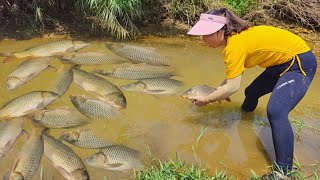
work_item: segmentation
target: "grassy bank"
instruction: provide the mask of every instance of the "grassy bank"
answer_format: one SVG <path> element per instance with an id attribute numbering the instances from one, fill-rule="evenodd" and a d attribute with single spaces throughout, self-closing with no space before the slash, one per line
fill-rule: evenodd
<path id="1" fill-rule="evenodd" d="M 91 36 L 106 37 L 111 37 L 118 40 L 133 39 L 145 34 L 145 28 L 156 27 L 147 32 L 149 34 L 156 33 L 166 28 L 177 29 L 180 33 L 184 32 L 197 21 L 199 14 L 213 8 L 227 7 L 233 11 L 238 15 L 254 24 L 264 24 L 275 23 L 274 19 L 280 20 L 276 23 L 290 23 L 296 26 L 303 26 L 311 29 L 314 31 L 319 31 L 319 23 L 318 19 L 320 12 L 320 4 L 311 0 L 307 0 L 303 2 L 291 0 L 267 0 L 263 1 L 259 0 L 218 0 L 214 1 L 206 0 L 119 0 L 56 0 L 45 1 L 35 0 L 30 1 L 16 0 L 4 0 L 0 2 L 0 33 L 3 37 L 2 38 L 14 36 L 21 39 L 26 39 L 41 35 L 47 32 L 77 34 L 87 34 Z"/>

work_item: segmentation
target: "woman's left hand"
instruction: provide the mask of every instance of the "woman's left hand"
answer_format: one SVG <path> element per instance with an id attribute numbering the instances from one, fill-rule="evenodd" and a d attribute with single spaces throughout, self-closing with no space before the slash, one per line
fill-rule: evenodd
<path id="1" fill-rule="evenodd" d="M 206 101 L 205 97 L 201 96 L 195 96 L 197 97 L 193 97 L 189 99 L 193 102 L 192 103 L 198 106 L 205 106 L 210 103 Z"/>

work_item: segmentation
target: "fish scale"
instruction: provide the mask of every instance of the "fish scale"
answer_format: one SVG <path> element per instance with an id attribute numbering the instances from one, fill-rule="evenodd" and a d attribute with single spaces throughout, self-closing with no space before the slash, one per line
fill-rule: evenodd
<path id="1" fill-rule="evenodd" d="M 85 159 L 86 162 L 91 165 L 96 167 L 100 167 L 111 170 L 124 170 L 133 168 L 138 169 L 142 169 L 143 165 L 140 159 L 140 152 L 138 152 L 138 151 L 122 145 L 116 145 L 112 146 L 109 146 L 100 150 L 101 151 Z M 105 156 L 104 163 L 103 165 L 102 162 L 97 160 L 102 152 Z"/>
<path id="2" fill-rule="evenodd" d="M 89 119 L 78 112 L 73 110 L 65 109 L 61 108 L 59 109 L 47 110 L 43 110 L 35 112 L 32 118 L 33 121 L 45 127 L 50 128 L 70 128 L 79 126 L 87 124 L 89 121 Z"/>
<path id="3" fill-rule="evenodd" d="M 73 73 L 72 69 L 75 67 L 72 65 L 68 65 L 70 66 L 61 67 L 63 68 L 59 69 L 58 74 L 59 74 L 52 86 L 52 92 L 56 92 L 57 93 L 61 96 L 65 94 L 69 88 L 73 80 Z"/>
<path id="4" fill-rule="evenodd" d="M 62 53 L 72 49 L 72 51 L 74 51 L 89 45 L 89 43 L 85 43 L 80 41 L 64 40 L 58 40 L 60 41 L 56 41 L 50 42 L 32 47 L 22 52 L 14 53 L 13 53 L 15 57 L 22 58 L 30 56 L 37 57 L 43 57 L 55 55 L 58 53 Z"/>
<path id="5" fill-rule="evenodd" d="M 183 82 L 177 80 L 164 78 L 150 78 L 152 79 L 148 79 L 140 80 L 140 81 L 128 84 L 129 85 L 122 86 L 123 89 L 130 91 L 137 91 L 152 94 L 159 94 L 166 95 L 175 94 L 179 92 L 180 92 Z M 141 87 L 141 86 L 144 86 L 142 90 Z"/>
<path id="6" fill-rule="evenodd" d="M 60 96 L 56 93 L 47 91 L 33 91 L 28 93 L 27 93 L 16 98 L 10 101 L 6 104 L 4 105 L 0 111 L 0 119 L 3 118 L 10 118 L 24 116 L 30 113 L 44 108 L 58 98 Z"/>
<path id="7" fill-rule="evenodd" d="M 128 61 L 123 58 L 111 54 L 107 54 L 102 52 L 78 52 L 76 53 L 75 53 L 63 56 L 61 59 L 64 61 L 76 64 L 85 65 L 97 65 L 110 63 L 111 64 L 115 64 L 124 62 Z"/>
<path id="8" fill-rule="evenodd" d="M 76 108 L 83 114 L 88 117 L 92 118 L 105 119 L 115 118 L 119 116 L 119 111 L 106 102 L 96 99 L 87 97 L 85 96 L 71 96 L 71 101 Z"/>
<path id="9" fill-rule="evenodd" d="M 76 68 L 74 70 L 73 68 L 74 76 L 74 82 L 80 87 L 87 91 L 97 93 L 102 96 L 104 96 L 108 94 L 115 93 L 123 94 L 121 90 L 118 87 L 107 80 L 103 78 Z"/>
<path id="10" fill-rule="evenodd" d="M 109 77 L 123 79 L 143 79 L 161 77 L 170 77 L 176 74 L 174 69 L 170 67 L 160 66 L 156 66 L 144 64 L 137 64 L 139 65 L 124 66 L 120 66 L 115 68 L 113 72 L 109 73 L 104 73 L 103 70 L 97 71 L 98 73 L 109 76 Z"/>
<path id="11" fill-rule="evenodd" d="M 213 88 L 209 86 L 205 85 L 196 85 L 198 86 L 194 86 L 183 93 L 181 95 L 182 98 L 189 98 L 187 99 L 193 98 L 199 96 L 203 96 L 203 97 L 207 96 L 217 90 L 216 88 Z M 231 100 L 229 97 L 225 99 L 226 101 L 231 102 Z"/>
<path id="12" fill-rule="evenodd" d="M 118 146 L 112 146 L 104 148 L 100 151 L 103 152 L 107 157 L 107 163 L 110 164 L 118 164 L 118 163 L 126 165 L 132 167 L 139 167 L 142 165 L 140 160 L 139 157 L 139 152 L 133 149 L 120 145 L 116 145 Z"/>
<path id="13" fill-rule="evenodd" d="M 83 130 L 71 131 L 62 134 L 61 138 L 67 142 L 76 146 L 83 148 L 101 148 L 113 145 L 116 143 L 110 142 L 102 138 L 96 136 L 96 135 L 92 130 L 88 129 L 81 129 Z M 75 139 L 72 135 L 72 134 L 76 134 L 77 136 Z"/>
<path id="14" fill-rule="evenodd" d="M 146 85 L 148 90 L 157 90 L 166 89 L 170 91 L 171 90 L 184 84 L 182 82 L 177 80 L 164 78 L 155 78 L 153 79 L 149 79 L 141 80 L 142 83 Z"/>
<path id="15" fill-rule="evenodd" d="M 25 118 L 15 118 L 7 122 L 1 121 L 0 124 L 0 159 L 4 156 L 7 151 L 11 148 L 16 139 L 22 131 L 23 129 L 22 130 L 24 119 Z"/>
<path id="16" fill-rule="evenodd" d="M 35 174 L 36 173 L 39 166 L 44 149 L 42 134 L 42 130 L 39 132 L 33 132 L 30 137 L 26 142 L 23 147 L 22 147 L 17 160 L 16 159 L 14 167 L 11 173 L 11 177 L 10 178 L 14 177 L 18 177 L 22 176 L 24 180 L 28 180 L 32 178 Z M 12 178 L 15 179 L 17 178 Z"/>
<path id="17" fill-rule="evenodd" d="M 46 156 L 55 167 L 60 167 L 64 169 L 69 174 L 77 170 L 82 170 L 83 172 L 87 172 L 86 168 L 82 160 L 81 159 L 72 149 L 65 145 L 61 142 L 55 139 L 51 136 L 46 134 L 43 135 L 44 141 L 44 152 Z"/>
<path id="18" fill-rule="evenodd" d="M 116 54 L 120 56 L 131 60 L 132 62 L 137 63 L 145 63 L 153 65 L 170 65 L 169 60 L 168 58 L 154 51 L 153 49 L 135 46 L 131 46 L 118 43 L 109 43 L 105 45 L 109 50 Z"/>

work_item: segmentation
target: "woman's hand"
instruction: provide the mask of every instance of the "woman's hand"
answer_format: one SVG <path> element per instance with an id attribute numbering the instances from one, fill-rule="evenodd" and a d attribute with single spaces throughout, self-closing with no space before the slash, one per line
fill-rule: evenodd
<path id="1" fill-rule="evenodd" d="M 193 102 L 192 103 L 198 106 L 205 106 L 211 102 L 208 102 L 205 97 L 201 96 L 195 96 L 197 97 L 193 97 L 189 99 Z"/>

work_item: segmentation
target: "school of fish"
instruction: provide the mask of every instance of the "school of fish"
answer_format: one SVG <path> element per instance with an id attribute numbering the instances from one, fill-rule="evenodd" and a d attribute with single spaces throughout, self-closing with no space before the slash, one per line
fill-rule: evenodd
<path id="1" fill-rule="evenodd" d="M 13 166 L 3 179 L 31 179 L 37 173 L 43 154 L 65 179 L 72 180 L 90 179 L 90 173 L 85 165 L 116 171 L 121 171 L 131 169 L 143 169 L 143 165 L 141 152 L 121 144 L 97 136 L 93 130 L 83 127 L 97 120 L 121 119 L 122 112 L 128 107 L 125 93 L 138 92 L 156 95 L 180 95 L 185 98 L 189 98 L 193 96 L 208 95 L 216 89 L 206 86 L 194 87 L 182 94 L 184 83 L 171 77 L 179 75 L 174 67 L 171 59 L 158 52 L 153 48 L 128 45 L 124 43 L 105 43 L 105 52 L 99 51 L 78 51 L 90 45 L 88 42 L 68 40 L 58 40 L 35 46 L 20 52 L 14 52 L 0 53 L 0 56 L 5 56 L 9 58 L 22 59 L 27 58 L 8 75 L 6 85 L 7 91 L 14 91 L 38 76 L 42 75 L 42 71 L 50 68 L 55 69 L 56 80 L 51 83 L 50 90 L 42 91 L 33 91 L 22 94 L 3 104 L 0 110 L 0 161 L 14 145 L 16 140 L 23 134 L 28 134 L 28 138 L 18 154 Z M 72 84 L 93 95 L 71 94 L 68 98 L 75 109 L 67 107 L 52 108 L 48 107 L 60 98 L 66 95 Z M 97 153 L 83 159 L 69 146 L 75 146 L 86 149 L 98 149 Z M 118 86 L 106 78 L 137 80 L 126 85 Z M 101 65 L 104 64 L 116 65 L 111 70 L 99 67 L 92 71 L 87 71 L 82 67 Z M 71 129 L 62 133 L 59 140 L 50 135 L 50 129 Z M 33 123 L 33 132 L 26 132 L 24 126 L 25 120 Z M 58 68 L 52 66 L 53 59 L 59 59 L 62 65 Z M 82 128 L 76 130 L 71 128 Z"/>

